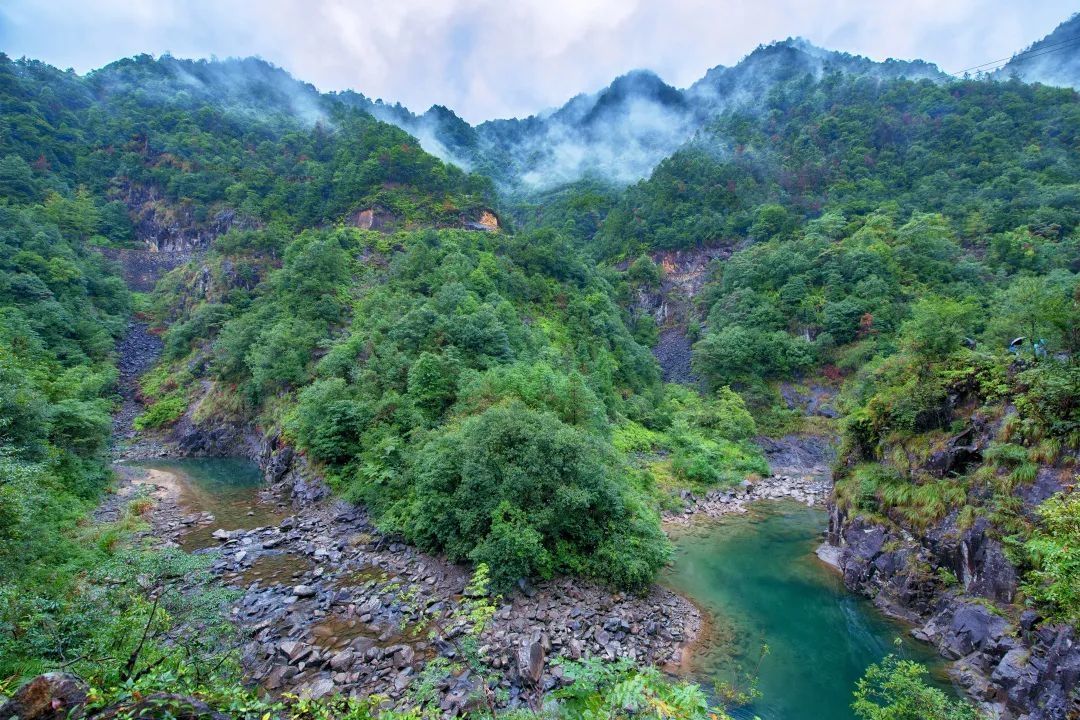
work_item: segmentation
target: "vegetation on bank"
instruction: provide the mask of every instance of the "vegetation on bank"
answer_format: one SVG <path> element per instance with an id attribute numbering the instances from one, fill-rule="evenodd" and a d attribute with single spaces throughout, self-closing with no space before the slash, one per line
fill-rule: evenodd
<path id="1" fill-rule="evenodd" d="M 1018 506 L 1017 491 L 1045 472 L 1072 472 L 1080 439 L 1076 353 L 1080 350 L 1078 104 L 1075 92 L 1013 83 L 919 83 L 846 78 L 797 79 L 775 90 L 756 114 L 731 113 L 625 193 L 585 181 L 519 213 L 528 231 L 489 233 L 447 229 L 494 202 L 492 184 L 424 154 L 412 138 L 339 100 L 287 92 L 281 72 L 259 65 L 127 59 L 83 78 L 35 62 L 0 59 L 0 525 L 0 677 L 24 677 L 47 668 L 69 667 L 92 679 L 104 704 L 164 687 L 201 696 L 233 714 L 326 717 L 390 715 L 371 702 L 264 702 L 240 687 L 233 629 L 220 621 L 226 595 L 177 593 L 177 581 L 199 582 L 201 565 L 189 556 L 149 551 L 137 543 L 138 504 L 119 523 L 91 526 L 84 521 L 110 478 L 106 456 L 116 377 L 112 348 L 131 310 L 130 294 L 92 246 L 128 244 L 147 223 L 224 230 L 204 257 L 166 278 L 151 301 L 153 318 L 166 330 L 164 364 L 143 379 L 142 430 L 169 426 L 190 408 L 198 421 L 237 420 L 282 430 L 344 497 L 365 502 L 383 527 L 426 549 L 489 568 L 497 590 L 523 577 L 574 573 L 637 591 L 646 588 L 669 554 L 657 513 L 674 488 L 706 488 L 767 472 L 747 405 L 769 404 L 770 383 L 819 370 L 847 378 L 841 404 L 845 442 L 836 498 L 844 507 L 917 530 L 954 514 L 958 528 L 988 518 L 1024 574 L 1023 592 L 1048 618 L 1077 622 L 1076 500 L 1063 493 L 1030 516 Z M 659 335 L 651 319 L 635 318 L 619 302 L 662 278 L 647 258 L 620 272 L 594 262 L 714 243 L 730 243 L 734 254 L 716 265 L 698 300 L 704 325 L 688 328 L 705 391 L 664 385 L 648 347 Z M 568 666 L 575 682 L 534 713 L 571 718 L 638 715 L 703 719 L 711 712 L 699 689 L 626 664 Z M 867 719 L 970 716 L 924 687 L 915 667 L 891 659 L 871 670 L 856 694 L 856 711 Z M 931 473 L 932 457 L 969 429 L 991 440 L 979 458 Z M 356 229 L 353 213 L 371 207 L 388 219 L 385 233 Z M 263 73 L 259 82 L 235 84 L 237 70 Z"/>
<path id="2" fill-rule="evenodd" d="M 879 663 L 871 665 L 861 679 L 857 682 L 852 709 L 861 720 L 981 720 L 987 716 L 968 702 L 952 698 L 945 692 L 928 684 L 928 670 L 915 662 L 889 655 Z"/>
<path id="3" fill-rule="evenodd" d="M 100 639 L 120 628 L 107 622 L 118 599 L 102 586 L 94 599 L 80 592 L 88 576 L 107 563 L 116 535 L 86 530 L 84 521 L 110 480 L 107 453 L 116 380 L 113 345 L 126 326 L 131 301 L 126 287 L 102 257 L 87 248 L 111 227 L 104 207 L 44 168 L 35 169 L 10 151 L 11 132 L 0 134 L 0 312 L 0 679 L 25 676 L 69 661 L 89 650 L 90 636 Z"/>
<path id="4" fill-rule="evenodd" d="M 627 328 L 608 279 L 559 236 L 546 231 L 508 235 L 446 230 L 391 235 L 338 228 L 304 231 L 281 247 L 281 268 L 268 268 L 251 289 L 225 280 L 207 291 L 214 297 L 191 297 L 186 269 L 163 282 L 156 303 L 164 322 L 172 308 L 188 308 L 164 334 L 174 388 L 150 409 L 206 379 L 215 380 L 215 392 L 199 406 L 205 418 L 257 419 L 265 426 L 280 426 L 346 497 L 362 501 L 386 529 L 454 559 L 488 563 L 500 589 L 522 578 L 582 573 L 634 591 L 646 588 L 668 553 L 655 508 L 666 476 L 705 486 L 742 479 L 745 470 L 768 471 L 752 442 L 754 424 L 737 395 L 723 390 L 712 399 L 661 385 L 657 363 Z M 225 234 L 202 265 L 263 266 L 264 231 Z M 657 470 L 638 456 L 667 463 Z"/>

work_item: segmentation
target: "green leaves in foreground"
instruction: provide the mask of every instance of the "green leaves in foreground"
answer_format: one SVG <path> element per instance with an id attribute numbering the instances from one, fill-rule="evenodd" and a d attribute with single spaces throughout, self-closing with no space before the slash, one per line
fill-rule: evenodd
<path id="1" fill-rule="evenodd" d="M 861 720 L 982 720 L 985 716 L 966 701 L 950 699 L 946 693 L 927 684 L 928 669 L 914 661 L 903 660 L 891 654 L 878 663 L 871 665 L 857 684 L 852 709 Z"/>
<path id="2" fill-rule="evenodd" d="M 655 667 L 640 668 L 624 658 L 608 664 L 594 658 L 579 662 L 563 664 L 564 675 L 574 681 L 571 685 L 552 694 L 559 702 L 559 717 L 569 720 L 633 717 L 649 720 L 675 719 L 682 720 L 727 720 L 727 715 L 715 708 L 711 708 L 701 687 L 694 683 L 671 682 Z"/>

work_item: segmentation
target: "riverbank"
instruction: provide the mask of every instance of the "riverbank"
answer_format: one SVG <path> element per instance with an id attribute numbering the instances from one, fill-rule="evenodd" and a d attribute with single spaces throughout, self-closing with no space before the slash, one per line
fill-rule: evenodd
<path id="1" fill-rule="evenodd" d="M 334 692 L 361 696 L 380 692 L 395 701 L 404 700 L 411 684 L 432 658 L 454 658 L 453 636 L 460 631 L 462 593 L 469 578 L 468 570 L 422 553 L 377 531 L 362 509 L 334 500 L 308 505 L 274 525 L 235 530 L 220 527 L 204 513 L 183 505 L 184 484 L 176 478 L 163 482 L 162 470 L 149 469 L 141 479 L 137 467 L 121 465 L 130 485 L 148 483 L 155 488 L 156 505 L 146 515 L 161 542 L 181 544 L 193 528 L 211 532 L 216 546 L 202 551 L 217 555 L 211 569 L 218 581 L 243 593 L 233 605 L 232 618 L 244 631 L 243 663 L 252 680 L 272 692 L 293 692 L 316 698 Z M 494 621 L 481 639 L 490 668 L 502 676 L 500 683 L 512 707 L 560 685 L 563 679 L 555 658 L 629 658 L 640 663 L 672 668 L 681 666 L 701 627 L 701 615 L 691 602 L 658 585 L 645 597 L 628 596 L 587 581 L 562 578 L 523 586 L 498 602 Z M 471 681 L 458 679 L 439 688 L 447 711 L 458 709 L 471 695 Z M 260 491 L 258 501 L 280 505 L 288 490 L 280 485 Z M 433 620 L 446 631 L 433 638 L 414 629 Z"/>
<path id="2" fill-rule="evenodd" d="M 968 528 L 958 527 L 956 512 L 951 514 L 938 526 L 918 534 L 861 517 L 846 517 L 834 508 L 830 523 L 830 538 L 847 588 L 871 599 L 882 612 L 913 625 L 912 635 L 951 661 L 950 676 L 991 717 L 1006 720 L 1066 720 L 1080 711 L 1080 643 L 1072 626 L 1045 621 L 1035 608 L 1014 605 L 1017 582 L 1016 571 L 986 519 L 980 518 Z"/>
<path id="3" fill-rule="evenodd" d="M 789 500 L 813 507 L 825 507 L 832 488 L 828 476 L 808 475 L 797 477 L 786 475 L 773 475 L 753 482 L 747 481 L 736 487 L 714 489 L 702 494 L 685 491 L 680 497 L 684 504 L 681 509 L 664 513 L 662 520 L 665 528 L 669 529 L 722 518 L 729 515 L 746 513 L 752 503 L 768 500 Z"/>

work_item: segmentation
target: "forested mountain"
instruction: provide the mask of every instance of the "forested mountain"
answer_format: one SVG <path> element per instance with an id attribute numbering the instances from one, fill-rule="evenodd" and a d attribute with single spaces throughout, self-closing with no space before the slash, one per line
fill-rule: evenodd
<path id="1" fill-rule="evenodd" d="M 275 707 L 238 688 L 244 665 L 204 560 L 146 542 L 136 502 L 110 524 L 87 519 L 111 480 L 109 453 L 145 443 L 177 453 L 224 455 L 254 436 L 311 482 L 325 482 L 336 498 L 359 503 L 391 543 L 473 567 L 499 593 L 531 592 L 530 581 L 565 578 L 615 593 L 648 593 L 671 552 L 660 518 L 697 494 L 723 498 L 771 473 L 762 446 L 791 438 L 840 436 L 830 531 L 847 584 L 924 623 L 926 637 L 969 663 L 974 695 L 1035 720 L 1056 720 L 1077 709 L 1075 624 L 1080 616 L 1078 497 L 1071 492 L 1080 442 L 1080 97 L 1074 89 L 990 77 L 952 79 L 922 61 L 878 63 L 791 40 L 765 46 L 681 91 L 640 70 L 542 116 L 469 125 L 445 107 L 420 114 L 354 93 L 323 94 L 261 60 L 194 61 L 137 56 L 82 75 L 0 55 L 0 577 L 0 681 L 75 664 L 103 704 L 173 684 L 246 716 L 377 717 L 377 704 Z M 703 693 L 627 663 L 570 665 L 550 709 L 561 717 L 709 717 Z M 133 390 L 142 404 L 133 444 L 111 436 L 110 414 L 119 406 L 116 344 L 132 321 L 160 337 L 161 356 Z M 478 640 L 494 609 L 472 585 L 451 658 L 479 674 L 477 714 L 510 704 Z M 942 720 L 976 717 L 976 711 L 924 686 L 910 667 L 881 690 Z M 153 292 L 132 292 L 102 254 L 171 259 Z M 808 419 L 787 400 L 798 383 L 840 389 L 834 410 Z M 413 698 L 415 714 L 437 714 L 454 665 L 436 664 Z M 184 576 L 205 584 L 158 613 L 164 586 Z M 1058 64 L 1033 79 L 1064 85 L 1078 50 L 1047 55 Z M 685 382 L 662 382 L 673 342 Z M 1075 18 L 1032 49 L 1060 47 Z M 999 632 L 970 641 L 972 624 Z M 611 633 L 642 634 L 614 618 Z M 513 673 L 527 687 L 528 655 Z"/>
<path id="2" fill-rule="evenodd" d="M 462 216 L 493 202 L 491 182 L 440 163 L 420 149 L 413 138 L 363 112 L 321 96 L 277 69 L 259 60 L 190 61 L 142 56 L 109 65 L 82 78 L 37 63 L 3 60 L 3 80 L 6 92 L 4 152 L 71 185 L 84 187 L 99 198 L 111 226 L 103 234 L 113 240 L 129 238 L 132 223 L 169 227 L 172 234 L 193 233 L 216 222 L 249 226 L 274 222 L 295 228 L 340 220 L 349 212 L 379 206 L 401 224 L 460 224 Z M 117 212 L 125 203 L 131 213 Z"/>
<path id="3" fill-rule="evenodd" d="M 1027 82 L 1037 82 L 1055 86 L 1080 88 L 1080 56 L 1076 49 L 1080 44 L 1080 13 L 1061 24 L 1051 33 L 1016 55 L 993 75 L 1004 78 L 1017 77 Z"/>
<path id="4" fill-rule="evenodd" d="M 782 82 L 808 75 L 816 78 L 831 73 L 882 78 L 942 79 L 946 76 L 929 63 L 890 60 L 878 63 L 859 56 L 820 49 L 801 39 L 791 39 L 758 48 L 733 67 L 716 66 L 683 91 L 670 86 L 653 73 L 642 69 L 620 77 L 596 93 L 578 95 L 557 109 L 523 119 L 490 120 L 471 127 L 450 111 L 436 106 L 419 117 L 398 106 L 368 106 L 374 114 L 417 135 L 437 155 L 490 176 L 503 186 L 504 191 L 516 196 L 541 192 L 586 178 L 622 185 L 646 177 L 654 166 L 710 122 L 717 113 L 730 109 L 752 107 L 757 99 Z"/>

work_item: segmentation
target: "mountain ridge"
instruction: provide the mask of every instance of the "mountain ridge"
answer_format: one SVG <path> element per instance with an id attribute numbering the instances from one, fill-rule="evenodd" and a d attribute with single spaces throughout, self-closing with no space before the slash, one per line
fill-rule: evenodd
<path id="1" fill-rule="evenodd" d="M 817 78 L 830 73 L 891 79 L 902 78 L 947 82 L 954 78 L 926 60 L 874 60 L 864 56 L 820 47 L 798 36 L 756 46 L 733 66 L 715 65 L 685 88 L 677 88 L 649 69 L 631 69 L 599 90 L 577 94 L 559 106 L 523 117 L 489 119 L 472 125 L 447 106 L 436 104 L 419 113 L 399 103 L 371 98 L 355 90 L 323 92 L 268 61 L 256 57 L 189 60 L 165 54 L 156 58 L 146 54 L 124 59 L 86 73 L 98 93 L 112 93 L 133 72 L 154 61 L 156 76 L 174 84 L 160 88 L 154 82 L 137 90 L 143 94 L 175 89 L 176 81 L 195 97 L 227 90 L 231 109 L 245 112 L 268 105 L 310 124 L 328 121 L 328 106 L 335 102 L 364 111 L 413 135 L 428 152 L 463 169 L 489 175 L 508 196 L 526 197 L 587 178 L 597 178 L 622 187 L 647 177 L 661 160 L 675 152 L 720 113 L 750 106 L 783 82 L 808 74 Z M 1017 54 L 1004 67 L 982 76 L 1001 81 L 1014 77 L 1046 84 L 1080 87 L 1080 13 L 1062 23 L 1048 35 Z"/>

